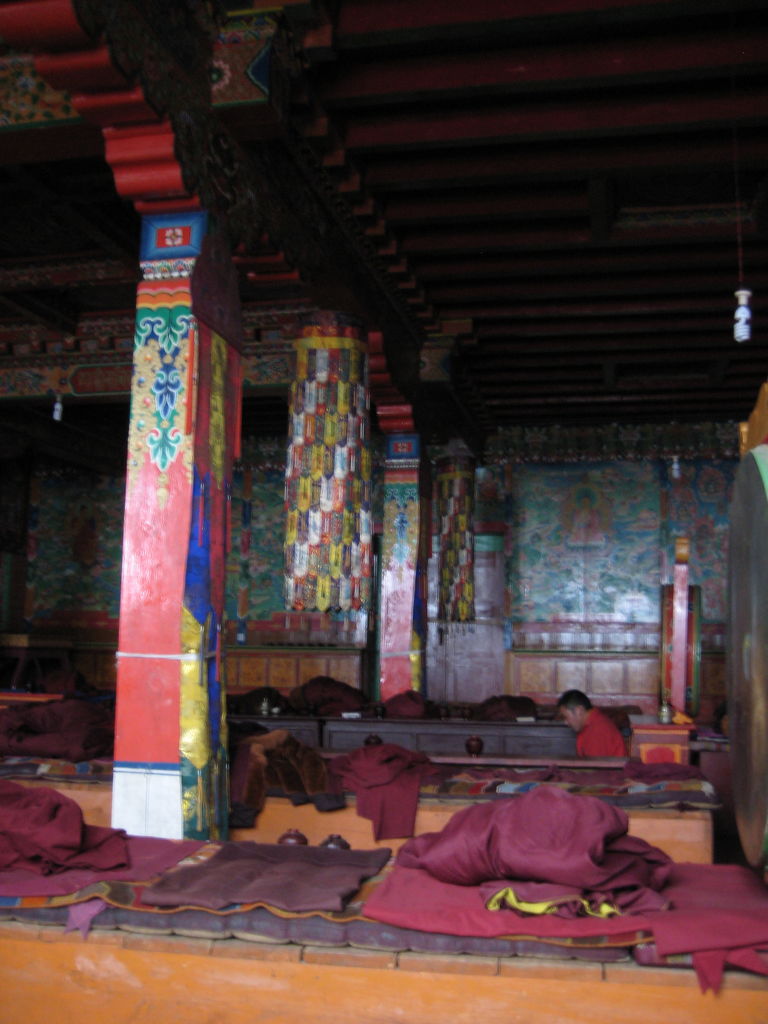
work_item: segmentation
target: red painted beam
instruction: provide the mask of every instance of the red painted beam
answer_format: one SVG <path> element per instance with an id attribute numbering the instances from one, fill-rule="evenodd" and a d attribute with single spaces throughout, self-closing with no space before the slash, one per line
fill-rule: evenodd
<path id="1" fill-rule="evenodd" d="M 731 130 L 734 124 L 748 124 L 768 117 L 768 89 L 761 84 L 748 91 L 739 88 L 731 92 L 727 82 L 722 94 L 707 95 L 700 91 L 672 93 L 656 98 L 641 96 L 625 98 L 609 95 L 571 102 L 560 100 L 554 104 L 527 101 L 501 107 L 491 106 L 442 110 L 434 114 L 418 112 L 348 118 L 344 141 L 349 152 L 409 147 L 454 146 L 460 143 L 522 142 L 560 138 L 597 138 L 610 132 L 619 132 L 623 135 L 651 130 L 707 130 L 717 127 Z"/>
<path id="2" fill-rule="evenodd" d="M 72 103 L 82 117 L 104 128 L 115 128 L 123 126 L 151 123 L 159 123 L 161 119 L 154 109 L 146 102 L 142 87 L 138 86 L 130 89 L 124 88 L 107 92 L 86 92 L 72 94 Z"/>
<path id="3" fill-rule="evenodd" d="M 70 0 L 21 0 L 14 3 L 0 3 L 0 37 L 4 44 L 19 52 L 33 53 L 62 51 L 89 47 L 92 42 L 79 23 Z"/>
<path id="4" fill-rule="evenodd" d="M 603 42 L 595 38 L 574 42 L 558 40 L 556 44 L 529 46 L 480 52 L 441 53 L 391 59 L 344 60 L 320 90 L 321 101 L 329 106 L 352 106 L 377 103 L 431 101 L 437 98 L 471 98 L 524 90 L 600 85 L 607 88 L 639 82 L 729 76 L 763 66 L 768 48 L 768 33 L 763 29 L 750 30 L 739 26 L 725 38 L 721 31 L 693 33 L 683 39 L 666 35 L 638 36 Z"/>
<path id="5" fill-rule="evenodd" d="M 54 88 L 71 92 L 86 90 L 90 91 L 121 89 L 127 88 L 125 76 L 114 67 L 108 47 L 101 46 L 90 49 L 64 53 L 42 54 L 35 58 L 35 67 L 40 76 Z"/>
<path id="6" fill-rule="evenodd" d="M 175 155 L 175 141 L 172 127 L 167 123 L 124 128 L 104 128 L 106 158 L 112 169 L 118 193 L 125 198 L 135 200 L 184 198 L 185 203 L 187 195 L 180 166 Z"/>

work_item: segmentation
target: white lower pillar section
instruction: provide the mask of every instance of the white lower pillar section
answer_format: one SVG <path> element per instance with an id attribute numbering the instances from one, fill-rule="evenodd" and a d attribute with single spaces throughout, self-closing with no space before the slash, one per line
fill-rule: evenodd
<path id="1" fill-rule="evenodd" d="M 129 835 L 150 836 L 173 839 L 183 838 L 182 791 L 180 766 L 115 762 L 113 770 L 112 814 L 112 827 L 125 830 Z"/>

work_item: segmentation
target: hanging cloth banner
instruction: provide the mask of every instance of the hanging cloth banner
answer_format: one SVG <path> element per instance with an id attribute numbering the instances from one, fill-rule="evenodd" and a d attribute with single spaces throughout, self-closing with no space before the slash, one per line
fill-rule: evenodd
<path id="1" fill-rule="evenodd" d="M 475 461 L 468 457 L 456 456 L 442 459 L 438 462 L 436 475 L 437 509 L 439 528 L 439 618 L 445 621 L 475 621 L 474 593 L 474 489 Z"/>
<path id="2" fill-rule="evenodd" d="M 369 444 L 369 412 L 367 350 L 356 323 L 339 314 L 318 314 L 307 318 L 296 341 L 296 375 L 291 387 L 285 493 L 286 531 L 284 547 L 285 607 L 292 610 L 345 611 L 370 608 L 372 565 L 371 460 Z"/>

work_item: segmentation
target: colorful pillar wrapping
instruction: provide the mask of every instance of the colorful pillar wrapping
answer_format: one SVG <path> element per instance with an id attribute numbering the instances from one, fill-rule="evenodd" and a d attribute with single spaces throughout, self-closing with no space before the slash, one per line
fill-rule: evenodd
<path id="1" fill-rule="evenodd" d="M 304 323 L 296 343 L 296 375 L 291 388 L 285 495 L 286 524 L 285 555 L 285 602 L 287 609 L 329 611 L 367 610 L 370 606 L 372 567 L 371 464 L 369 441 L 369 405 L 367 381 L 367 347 L 356 324 L 339 314 L 318 314 Z"/>
<path id="2" fill-rule="evenodd" d="M 439 553 L 439 619 L 446 621 L 468 622 L 474 620 L 474 486 L 475 464 L 473 458 L 462 456 L 451 456 L 440 460 L 437 467 L 436 482 L 440 548 Z"/>

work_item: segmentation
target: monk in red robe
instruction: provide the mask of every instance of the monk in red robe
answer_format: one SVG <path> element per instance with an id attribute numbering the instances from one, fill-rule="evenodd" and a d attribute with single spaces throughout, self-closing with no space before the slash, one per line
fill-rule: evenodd
<path id="1" fill-rule="evenodd" d="M 576 742 L 578 755 L 585 757 L 627 757 L 626 743 L 620 731 L 611 719 L 599 709 L 593 706 L 589 698 L 581 690 L 571 689 L 562 694 L 558 701 L 559 714 L 577 735 Z"/>

